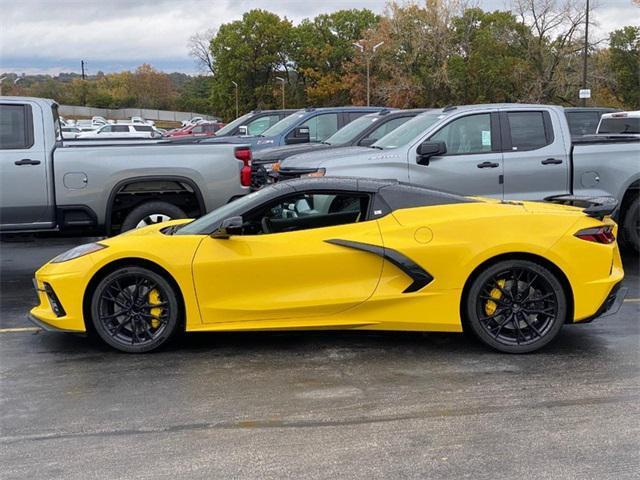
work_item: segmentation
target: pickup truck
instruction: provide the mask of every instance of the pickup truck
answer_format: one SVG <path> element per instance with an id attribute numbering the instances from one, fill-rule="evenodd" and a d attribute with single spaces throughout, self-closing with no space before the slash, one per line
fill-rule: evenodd
<path id="1" fill-rule="evenodd" d="M 22 97 L 0 97 L 0 233 L 22 232 L 67 231 L 96 234 L 113 234 L 143 225 L 173 218 L 196 217 L 249 192 L 251 177 L 251 150 L 245 145 L 172 144 L 168 141 L 132 140 L 128 142 L 94 143 L 90 140 L 65 142 L 62 137 L 56 102 L 46 99 Z"/>
<path id="2" fill-rule="evenodd" d="M 273 164 L 290 156 L 311 152 L 317 152 L 336 149 L 347 146 L 369 146 L 396 128 L 417 115 L 423 113 L 426 109 L 396 110 L 385 109 L 377 112 L 364 115 L 351 122 L 323 141 L 266 148 L 254 153 L 252 162 L 253 178 L 252 186 L 257 189 L 270 181 L 269 173 Z"/>
<path id="3" fill-rule="evenodd" d="M 313 142 L 321 142 L 352 121 L 366 114 L 384 110 L 379 107 L 329 107 L 325 108 L 310 108 L 299 110 L 285 118 L 258 135 L 224 136 L 217 134 L 214 138 L 201 140 L 201 143 L 226 143 L 249 144 L 254 151 L 270 147 Z"/>
<path id="4" fill-rule="evenodd" d="M 428 111 L 408 121 L 369 147 L 349 147 L 324 156 L 321 152 L 288 157 L 279 166 L 277 176 L 282 179 L 308 175 L 316 176 L 331 175 L 394 179 L 466 195 L 479 195 L 508 200 L 539 200 L 560 195 L 613 196 L 619 202 L 614 216 L 621 226 L 622 240 L 640 251 L 640 137 L 592 135 L 572 139 L 563 108 L 556 106 L 509 104 L 493 104 L 452 107 Z"/>

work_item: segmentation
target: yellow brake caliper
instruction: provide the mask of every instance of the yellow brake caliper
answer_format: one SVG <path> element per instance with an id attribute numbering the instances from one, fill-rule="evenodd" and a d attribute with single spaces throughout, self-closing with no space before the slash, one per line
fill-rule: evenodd
<path id="1" fill-rule="evenodd" d="M 157 328 L 160 324 L 159 316 L 161 316 L 163 309 L 160 307 L 155 307 L 150 310 L 150 314 L 156 318 L 151 318 L 151 324 L 152 328 Z M 154 289 L 149 292 L 148 297 L 148 301 L 150 305 L 157 305 L 161 303 L 160 295 L 157 289 Z"/>
<path id="2" fill-rule="evenodd" d="M 491 300 L 487 300 L 485 304 L 485 313 L 489 316 L 493 315 L 497 309 L 497 303 Z M 502 293 L 499 288 L 494 288 L 490 293 L 490 297 L 494 298 L 497 300 L 501 299 Z M 501 279 L 496 282 L 500 288 L 504 288 L 507 280 Z"/>

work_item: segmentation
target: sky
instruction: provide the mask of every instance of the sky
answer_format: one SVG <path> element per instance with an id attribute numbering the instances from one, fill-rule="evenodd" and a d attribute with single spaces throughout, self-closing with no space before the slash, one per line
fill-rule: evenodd
<path id="1" fill-rule="evenodd" d="M 221 24 L 241 18 L 243 13 L 254 8 L 262 8 L 286 17 L 296 23 L 304 18 L 347 8 L 368 8 L 378 13 L 384 12 L 386 0 L 122 0 L 0 0 L 0 71 L 31 74 L 38 73 L 80 72 L 80 60 L 85 59 L 87 74 L 131 70 L 143 63 L 148 63 L 161 70 L 169 72 L 197 73 L 196 62 L 188 55 L 188 40 L 194 33 L 218 28 Z M 640 8 L 632 4 L 632 0 L 590 0 L 596 5 L 592 13 L 594 39 L 603 39 L 609 31 L 630 24 L 640 25 Z M 513 0 L 472 0 L 485 10 L 504 10 L 511 7 Z"/>

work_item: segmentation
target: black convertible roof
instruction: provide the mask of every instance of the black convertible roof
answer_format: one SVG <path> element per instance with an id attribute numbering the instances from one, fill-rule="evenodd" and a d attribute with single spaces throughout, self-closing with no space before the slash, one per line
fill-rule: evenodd
<path id="1" fill-rule="evenodd" d="M 368 193 L 378 193 L 388 205 L 391 211 L 396 209 L 462 203 L 470 203 L 476 201 L 470 198 L 448 192 L 426 188 L 419 186 L 401 182 L 393 179 L 376 179 L 353 177 L 307 177 L 278 182 L 274 186 L 287 186 L 296 191 L 356 191 Z"/>

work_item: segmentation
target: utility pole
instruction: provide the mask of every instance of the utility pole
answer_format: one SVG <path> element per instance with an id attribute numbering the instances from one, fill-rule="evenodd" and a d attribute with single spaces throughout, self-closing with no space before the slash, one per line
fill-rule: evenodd
<path id="1" fill-rule="evenodd" d="M 280 77 L 276 77 L 276 80 L 280 81 L 282 86 L 282 110 L 286 109 L 285 108 L 285 84 L 286 80 L 284 78 Z"/>
<path id="2" fill-rule="evenodd" d="M 587 90 L 587 76 L 588 54 L 588 39 L 589 17 L 589 0 L 586 0 L 586 7 L 585 30 L 584 46 L 583 61 L 583 77 L 582 88 Z M 586 107 L 587 102 L 587 98 L 582 98 L 582 106 Z"/>
<path id="3" fill-rule="evenodd" d="M 81 60 L 81 76 L 82 80 L 84 80 L 86 79 L 85 70 L 85 64 L 84 60 Z"/>
<path id="4" fill-rule="evenodd" d="M 235 118 L 238 118 L 239 116 L 239 108 L 238 89 L 238 84 L 234 81 L 232 81 L 233 86 L 234 84 L 235 90 L 235 114 L 236 112 Z"/>
<path id="5" fill-rule="evenodd" d="M 375 53 L 378 48 L 384 44 L 384 41 L 382 41 L 375 45 L 374 45 L 370 54 L 367 54 L 365 50 L 365 46 L 358 42 L 352 44 L 359 49 L 365 58 L 366 66 L 366 86 L 367 106 L 370 106 L 370 62 L 371 58 Z"/>

